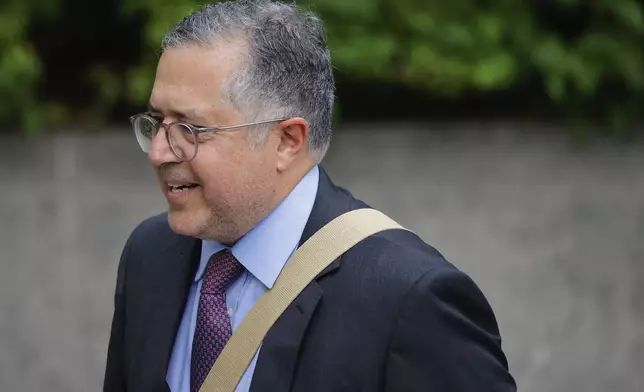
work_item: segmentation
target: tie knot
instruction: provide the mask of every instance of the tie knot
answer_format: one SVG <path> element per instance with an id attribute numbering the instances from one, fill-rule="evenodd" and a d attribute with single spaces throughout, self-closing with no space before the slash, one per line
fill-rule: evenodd
<path id="1" fill-rule="evenodd" d="M 214 254 L 210 259 L 204 275 L 204 279 L 202 284 L 201 293 L 208 294 L 222 294 L 243 269 L 243 266 L 239 263 L 230 250 L 227 249 Z"/>

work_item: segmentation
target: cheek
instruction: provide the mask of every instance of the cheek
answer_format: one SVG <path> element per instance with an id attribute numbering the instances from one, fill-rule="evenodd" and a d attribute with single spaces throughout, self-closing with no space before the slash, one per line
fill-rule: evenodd
<path id="1" fill-rule="evenodd" d="M 202 197 L 206 203 L 210 200 L 216 199 L 220 193 L 221 189 L 226 187 L 226 178 L 225 174 L 227 170 L 218 162 L 213 159 L 199 159 L 201 160 L 196 160 L 191 163 L 191 168 L 194 175 L 201 186 Z M 204 155 L 199 158 L 204 158 L 210 151 L 203 150 L 199 149 L 199 153 Z"/>
<path id="2" fill-rule="evenodd" d="M 200 168 L 199 173 L 199 179 L 202 187 L 204 203 L 212 207 L 222 206 L 230 205 L 235 197 L 236 192 L 240 192 L 244 188 L 245 180 L 244 168 L 235 167 L 233 161 L 223 162 L 210 161 L 206 166 Z"/>
<path id="3" fill-rule="evenodd" d="M 237 146 L 226 148 L 221 144 L 218 149 L 201 149 L 199 153 L 209 158 L 193 162 L 193 170 L 202 185 L 204 197 L 207 204 L 220 206 L 234 204 L 237 199 L 245 199 L 252 198 L 256 192 L 271 185 L 275 173 L 276 157 L 260 149 L 255 151 L 247 148 Z"/>
<path id="4" fill-rule="evenodd" d="M 214 172 L 208 173 L 202 177 L 202 182 L 203 194 L 206 204 L 212 204 L 213 202 L 220 203 L 222 199 L 226 199 L 228 192 L 234 185 L 219 169 L 215 174 Z"/>

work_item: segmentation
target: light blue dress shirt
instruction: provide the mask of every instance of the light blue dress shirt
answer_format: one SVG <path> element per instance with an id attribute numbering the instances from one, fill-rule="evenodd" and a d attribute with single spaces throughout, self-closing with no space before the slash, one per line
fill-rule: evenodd
<path id="1" fill-rule="evenodd" d="M 245 268 L 244 272 L 231 284 L 226 293 L 226 300 L 232 325 L 234 331 L 264 292 L 272 287 L 288 259 L 297 247 L 311 212 L 317 192 L 319 179 L 319 170 L 316 165 L 280 204 L 277 208 L 234 245 L 231 250 L 233 254 Z M 208 261 L 212 255 L 226 248 L 223 244 L 211 241 L 203 241 L 200 263 L 190 290 L 186 306 L 175 341 L 166 376 L 166 380 L 172 392 L 190 392 L 190 376 L 192 343 L 194 334 L 202 280 Z M 245 392 L 249 390 L 259 351 L 259 349 L 236 388 L 236 392 Z"/>

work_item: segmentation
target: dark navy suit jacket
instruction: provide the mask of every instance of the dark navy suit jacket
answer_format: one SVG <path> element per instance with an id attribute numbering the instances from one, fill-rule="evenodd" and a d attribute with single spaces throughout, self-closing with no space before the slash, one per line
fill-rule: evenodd
<path id="1" fill-rule="evenodd" d="M 251 384 L 251 392 L 336 392 L 353 391 L 503 392 L 516 391 L 516 385 L 508 369 L 495 316 L 486 299 L 477 286 L 468 276 L 446 261 L 440 253 L 409 231 L 391 230 L 373 236 L 361 242 L 330 265 L 304 290 L 283 314 L 265 337 Z M 191 283 L 199 260 L 201 241 L 176 234 L 169 229 L 166 215 L 162 214 L 144 221 L 133 231 L 124 248 L 119 266 L 115 294 L 115 305 L 103 392 L 169 392 L 165 379 L 170 356 Z M 324 171 L 320 169 L 320 181 L 315 204 L 301 239 L 302 243 L 329 221 L 345 212 L 368 206 L 333 184 Z"/>

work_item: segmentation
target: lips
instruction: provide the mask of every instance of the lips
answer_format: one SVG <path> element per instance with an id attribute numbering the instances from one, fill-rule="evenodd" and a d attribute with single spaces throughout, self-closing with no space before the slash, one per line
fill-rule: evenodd
<path id="1" fill-rule="evenodd" d="M 170 192 L 175 193 L 181 193 L 198 186 L 198 184 L 194 183 L 167 183 L 168 188 Z"/>
<path id="2" fill-rule="evenodd" d="M 167 197 L 171 200 L 177 201 L 182 200 L 187 196 L 195 191 L 201 184 L 188 172 L 184 170 L 172 169 L 172 167 L 167 166 L 163 166 L 157 169 L 162 188 Z"/>

